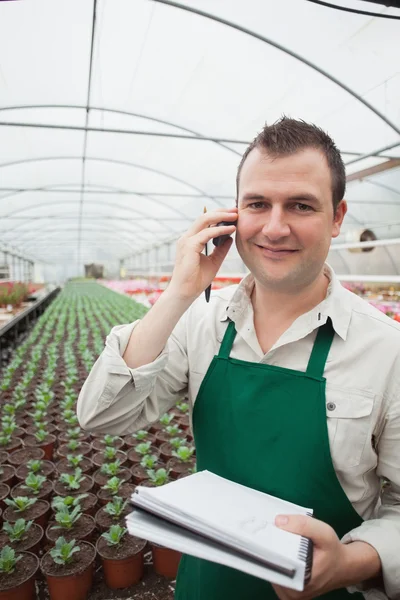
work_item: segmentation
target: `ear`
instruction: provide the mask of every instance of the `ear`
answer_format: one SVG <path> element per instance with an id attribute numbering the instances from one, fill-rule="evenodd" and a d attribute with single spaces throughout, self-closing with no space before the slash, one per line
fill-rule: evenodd
<path id="1" fill-rule="evenodd" d="M 347 212 L 347 203 L 345 199 L 341 200 L 336 209 L 334 216 L 332 230 L 332 238 L 337 238 L 340 233 L 342 223 L 345 216 Z"/>

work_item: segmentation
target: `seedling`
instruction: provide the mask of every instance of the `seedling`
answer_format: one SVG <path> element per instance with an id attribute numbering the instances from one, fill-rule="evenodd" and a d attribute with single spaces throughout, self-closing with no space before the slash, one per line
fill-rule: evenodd
<path id="1" fill-rule="evenodd" d="M 113 447 L 106 446 L 104 449 L 103 454 L 105 458 L 109 461 L 114 460 L 117 455 L 117 449 Z"/>
<path id="2" fill-rule="evenodd" d="M 175 437 L 173 438 L 171 438 L 169 442 L 170 444 L 175 450 L 181 446 L 182 446 L 185 444 L 185 440 L 183 438 Z"/>
<path id="3" fill-rule="evenodd" d="M 149 433 L 148 431 L 144 430 L 140 430 L 133 434 L 132 433 L 132 437 L 133 437 L 139 441 L 143 441 L 148 437 Z"/>
<path id="4" fill-rule="evenodd" d="M 82 454 L 75 455 L 69 454 L 68 453 L 67 458 L 68 465 L 74 467 L 74 468 L 79 467 L 80 463 L 83 461 L 84 457 Z"/>
<path id="5" fill-rule="evenodd" d="M 0 446 L 2 446 L 4 447 L 11 443 L 12 438 L 10 434 L 0 433 Z"/>
<path id="6" fill-rule="evenodd" d="M 189 462 L 191 459 L 194 452 L 194 447 L 180 446 L 177 450 L 172 452 L 172 455 L 177 458 L 182 462 Z"/>
<path id="7" fill-rule="evenodd" d="M 17 542 L 23 539 L 30 528 L 33 522 L 32 520 L 28 521 L 20 517 L 13 525 L 6 520 L 3 525 L 3 529 L 9 538 L 10 542 Z"/>
<path id="8" fill-rule="evenodd" d="M 7 403 L 3 405 L 3 413 L 7 415 L 15 415 L 16 410 L 15 405 L 16 404 Z"/>
<path id="9" fill-rule="evenodd" d="M 29 473 L 25 480 L 25 484 L 21 487 L 25 489 L 29 489 L 33 494 L 38 495 L 43 486 L 46 481 L 46 477 L 32 473 Z"/>
<path id="10" fill-rule="evenodd" d="M 48 435 L 47 431 L 43 429 L 39 429 L 34 435 L 37 442 L 42 443 L 46 439 Z"/>
<path id="11" fill-rule="evenodd" d="M 9 574 L 14 572 L 16 564 L 22 557 L 21 555 L 16 555 L 15 551 L 9 546 L 5 546 L 2 550 L 0 554 L 0 573 Z"/>
<path id="12" fill-rule="evenodd" d="M 119 496 L 113 496 L 112 501 L 107 503 L 104 509 L 112 518 L 117 519 L 122 515 L 125 508 L 127 506 L 128 500 L 124 500 Z"/>
<path id="13" fill-rule="evenodd" d="M 170 415 L 166 413 L 164 415 L 163 414 L 159 420 L 162 425 L 167 426 L 168 426 L 171 421 L 173 420 L 174 416 L 175 415 Z"/>
<path id="14" fill-rule="evenodd" d="M 9 506 L 12 507 L 15 512 L 24 512 L 36 503 L 37 499 L 27 497 L 19 496 L 11 500 L 7 498 L 3 501 Z"/>
<path id="15" fill-rule="evenodd" d="M 155 455 L 145 455 L 141 461 L 140 464 L 143 468 L 148 469 L 154 469 L 154 468 L 158 461 L 158 457 Z"/>
<path id="16" fill-rule="evenodd" d="M 62 484 L 70 490 L 76 490 L 80 488 L 81 484 L 85 478 L 82 474 L 82 470 L 78 466 L 75 470 L 74 474 L 68 474 L 64 473 L 60 475 L 59 480 Z"/>
<path id="17" fill-rule="evenodd" d="M 120 478 L 114 476 L 110 478 L 104 486 L 102 486 L 102 489 L 109 491 L 112 495 L 117 495 L 121 486 L 123 482 L 123 480 L 119 479 Z"/>
<path id="18" fill-rule="evenodd" d="M 17 426 L 14 420 L 12 423 L 6 424 L 3 423 L 2 426 L 1 434 L 3 435 L 12 436 L 12 435 L 17 427 Z"/>
<path id="19" fill-rule="evenodd" d="M 52 508 L 57 511 L 59 508 L 64 506 L 68 508 L 73 508 L 81 505 L 81 501 L 89 495 L 87 494 L 81 494 L 77 496 L 69 496 L 63 497 L 59 496 L 55 496 L 52 501 Z"/>
<path id="20" fill-rule="evenodd" d="M 111 463 L 104 463 L 101 467 L 100 469 L 101 473 L 105 474 L 111 477 L 116 475 L 120 472 L 121 468 L 121 463 L 117 458 L 117 460 Z"/>
<path id="21" fill-rule="evenodd" d="M 163 468 L 161 468 L 157 470 L 148 470 L 147 473 L 150 480 L 151 481 L 157 486 L 165 485 L 164 484 L 168 481 L 169 472 L 170 471 Z"/>
<path id="22" fill-rule="evenodd" d="M 32 459 L 28 461 L 27 466 L 29 471 L 35 474 L 39 473 L 42 468 L 43 464 L 43 462 L 42 460 Z"/>
<path id="23" fill-rule="evenodd" d="M 174 437 L 182 433 L 182 430 L 176 425 L 170 425 L 166 427 L 165 426 L 164 430 L 170 437 Z"/>
<path id="24" fill-rule="evenodd" d="M 176 405 L 179 411 L 186 415 L 187 411 L 188 413 L 189 407 L 188 403 L 184 402 L 182 402 Z"/>
<path id="25" fill-rule="evenodd" d="M 52 529 L 71 529 L 76 522 L 78 521 L 82 514 L 81 509 L 79 505 L 77 506 L 70 512 L 69 507 L 64 505 L 59 504 L 56 510 L 55 518 L 57 525 L 53 526 Z"/>
<path id="26" fill-rule="evenodd" d="M 149 454 L 151 447 L 151 442 L 145 442 L 139 444 L 135 447 L 135 451 L 139 454 L 143 456 L 147 454 Z"/>
<path id="27" fill-rule="evenodd" d="M 76 541 L 74 540 L 67 542 L 63 536 L 60 536 L 56 541 L 55 547 L 51 551 L 50 549 L 50 554 L 56 564 L 63 565 L 70 564 L 73 560 L 73 554 L 74 554 L 80 551 L 80 547 L 76 545 Z"/>
<path id="28" fill-rule="evenodd" d="M 79 442 L 76 440 L 70 440 L 67 444 L 67 446 L 68 450 L 75 451 L 79 448 Z"/>
<path id="29" fill-rule="evenodd" d="M 118 524 L 111 526 L 108 532 L 103 533 L 102 536 L 106 539 L 108 546 L 115 546 L 120 544 L 122 539 L 127 532 L 126 528 L 122 527 Z"/>
<path id="30" fill-rule="evenodd" d="M 69 428 L 67 431 L 68 438 L 71 440 L 74 439 L 79 439 L 79 437 L 81 433 L 81 429 L 79 427 L 75 427 L 73 428 Z"/>
<path id="31" fill-rule="evenodd" d="M 107 434 L 103 437 L 102 441 L 105 443 L 106 446 L 111 446 L 114 444 L 116 440 L 121 439 L 117 436 L 114 436 Z"/>

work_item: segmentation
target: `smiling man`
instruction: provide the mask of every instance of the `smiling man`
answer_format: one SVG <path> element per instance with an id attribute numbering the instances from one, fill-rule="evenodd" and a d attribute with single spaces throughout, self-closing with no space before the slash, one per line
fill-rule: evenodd
<path id="1" fill-rule="evenodd" d="M 181 561 L 175 598 L 179 600 L 266 600 L 270 598 L 301 600 L 321 596 L 337 600 L 365 594 L 369 599 L 400 598 L 400 396 L 400 326 L 342 287 L 325 261 L 332 238 L 338 236 L 346 210 L 344 165 L 332 140 L 316 126 L 284 117 L 272 126 L 266 126 L 247 149 L 240 164 L 237 179 L 237 206 L 203 214 L 179 240 L 174 271 L 168 288 L 142 320 L 113 329 L 78 398 L 78 415 L 83 428 L 123 435 L 148 426 L 185 394 L 189 394 L 198 470 L 207 469 L 239 483 L 314 509 L 314 519 L 282 514 L 275 525 L 313 539 L 314 551 L 311 580 L 300 594 L 213 563 L 185 555 Z M 239 284 L 214 292 L 208 305 L 201 295 L 218 271 L 233 241 L 229 239 L 209 256 L 203 255 L 204 245 L 217 236 L 235 233 L 237 250 L 251 273 Z M 222 220 L 233 225 L 217 226 Z M 383 489 L 382 480 L 390 482 Z"/>

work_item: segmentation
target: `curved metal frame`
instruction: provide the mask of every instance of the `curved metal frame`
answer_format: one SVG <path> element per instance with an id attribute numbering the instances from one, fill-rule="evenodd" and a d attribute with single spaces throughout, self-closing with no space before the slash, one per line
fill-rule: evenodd
<path id="1" fill-rule="evenodd" d="M 189 6 L 186 6 L 171 0 L 153 0 L 154 2 L 166 5 L 186 11 L 211 20 L 241 32 L 274 47 L 283 52 L 291 56 L 314 70 L 337 85 L 356 99 L 388 125 L 393 130 L 400 134 L 400 129 L 377 109 L 345 84 L 335 77 L 305 58 L 293 51 L 272 40 L 253 31 L 222 18 Z"/>
<path id="2" fill-rule="evenodd" d="M 52 227 L 54 228 L 45 229 L 42 233 L 40 241 L 35 237 L 21 238 L 21 248 L 29 244 L 35 245 L 37 247 L 38 243 L 47 242 L 51 237 L 60 235 L 60 233 L 67 232 L 76 232 L 76 228 L 64 228 L 60 229 Z M 101 228 L 95 229 L 84 226 L 83 231 L 97 235 L 102 232 L 105 232 L 117 236 L 117 241 L 121 241 L 121 243 L 128 244 L 132 249 L 136 250 L 138 247 L 133 244 L 131 239 L 126 239 L 124 236 L 120 235 L 120 231 L 111 226 L 109 228 L 104 224 Z M 59 242 L 62 244 L 67 243 L 67 240 L 63 239 Z M 71 242 L 76 243 L 76 237 L 70 240 Z M 100 247 L 102 244 L 101 240 L 99 242 Z"/>

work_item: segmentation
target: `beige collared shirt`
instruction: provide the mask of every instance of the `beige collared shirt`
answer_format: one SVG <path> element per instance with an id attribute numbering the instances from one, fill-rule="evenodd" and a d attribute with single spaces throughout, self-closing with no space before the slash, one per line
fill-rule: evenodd
<path id="1" fill-rule="evenodd" d="M 381 556 L 386 596 L 400 599 L 400 326 L 363 300 L 341 286 L 330 267 L 326 266 L 326 273 L 330 280 L 326 299 L 313 309 L 299 317 L 265 355 L 261 349 L 254 329 L 253 312 L 250 296 L 255 281 L 250 274 L 237 286 L 231 286 L 213 292 L 208 305 L 202 296 L 195 301 L 176 326 L 163 351 L 154 362 L 136 369 L 128 368 L 122 357 L 132 331 L 138 322 L 114 327 L 107 338 L 105 348 L 92 369 L 80 393 L 77 409 L 80 424 L 85 429 L 123 435 L 145 427 L 155 421 L 179 399 L 187 394 L 192 409 L 201 383 L 213 357 L 218 351 L 229 319 L 234 320 L 237 333 L 230 356 L 234 358 L 305 371 L 318 328 L 331 317 L 336 334 L 328 358 L 324 374 L 326 378 L 326 412 L 332 460 L 339 480 L 346 494 L 365 523 L 342 538 L 344 542 L 360 540 L 371 544 Z M 364 592 L 367 598 L 385 598 L 382 590 L 372 589 Z M 391 483 L 380 496 L 382 478 L 387 478 Z"/>

